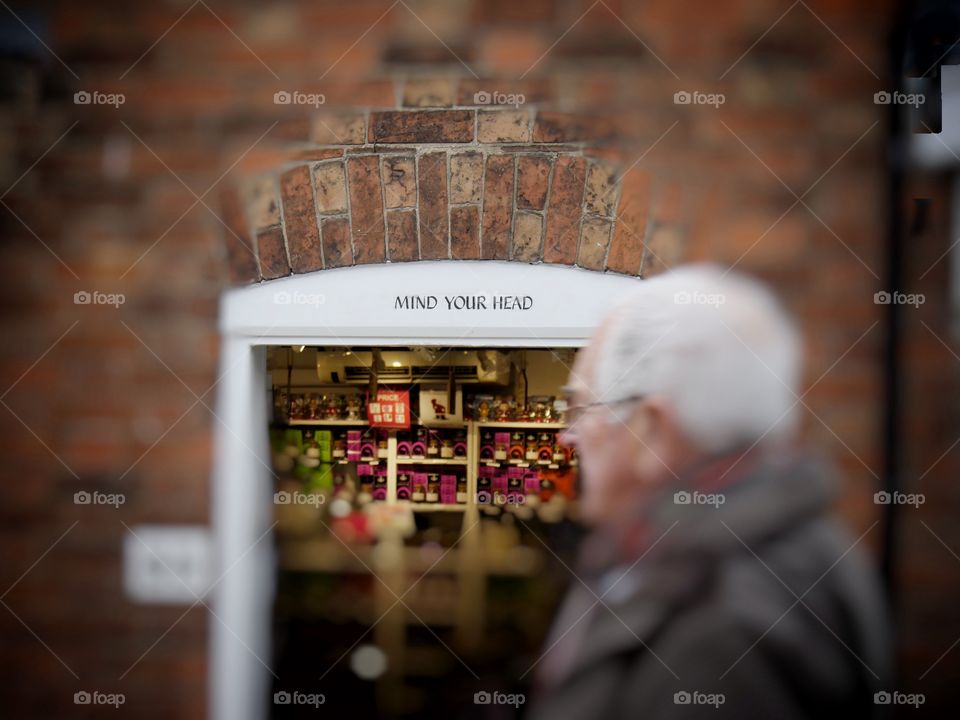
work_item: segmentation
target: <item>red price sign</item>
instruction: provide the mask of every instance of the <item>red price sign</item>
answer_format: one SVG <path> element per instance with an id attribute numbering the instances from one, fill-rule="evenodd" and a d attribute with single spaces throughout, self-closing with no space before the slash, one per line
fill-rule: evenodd
<path id="1" fill-rule="evenodd" d="M 409 429 L 410 423 L 409 390 L 398 390 L 378 389 L 376 398 L 368 402 L 367 409 L 368 418 L 371 426 L 402 429 Z"/>

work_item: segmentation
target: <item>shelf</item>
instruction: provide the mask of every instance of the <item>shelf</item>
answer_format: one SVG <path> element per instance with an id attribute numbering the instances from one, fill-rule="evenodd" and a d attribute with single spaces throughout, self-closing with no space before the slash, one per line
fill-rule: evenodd
<path id="1" fill-rule="evenodd" d="M 290 420 L 288 424 L 292 427 L 297 426 L 369 426 L 368 420 L 343 420 L 339 419 L 335 420 L 316 419 L 318 420 L 302 419 L 297 420 Z"/>
<path id="2" fill-rule="evenodd" d="M 488 421 L 486 422 L 477 422 L 475 423 L 478 428 L 504 428 L 527 429 L 562 430 L 568 427 L 566 423 L 550 422 L 506 421 Z"/>
<path id="3" fill-rule="evenodd" d="M 467 465 L 467 458 L 429 458 L 417 459 L 402 457 L 397 457 L 397 465 Z"/>
<path id="4" fill-rule="evenodd" d="M 409 503 L 402 501 L 398 501 L 397 505 L 408 508 L 414 512 L 446 512 L 461 511 L 465 510 L 467 506 L 465 503 L 457 504 L 425 503 Z"/>

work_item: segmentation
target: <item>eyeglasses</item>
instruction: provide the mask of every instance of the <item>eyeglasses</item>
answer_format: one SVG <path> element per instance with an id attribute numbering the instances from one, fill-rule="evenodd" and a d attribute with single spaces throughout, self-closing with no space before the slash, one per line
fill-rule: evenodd
<path id="1" fill-rule="evenodd" d="M 645 394 L 635 394 L 610 401 L 597 401 L 579 404 L 574 404 L 567 401 L 567 417 L 568 425 L 573 425 L 578 422 L 582 418 L 585 411 L 591 408 L 601 406 L 611 408 L 627 403 L 643 399 L 648 396 Z"/>

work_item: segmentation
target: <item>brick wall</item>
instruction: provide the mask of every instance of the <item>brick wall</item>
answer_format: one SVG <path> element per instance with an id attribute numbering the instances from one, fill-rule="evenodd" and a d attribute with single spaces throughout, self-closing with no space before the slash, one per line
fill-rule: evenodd
<path id="1" fill-rule="evenodd" d="M 620 182 L 627 168 L 610 122 L 601 117 L 539 110 L 528 106 L 505 109 L 482 107 L 473 83 L 421 78 L 399 82 L 403 108 L 318 113 L 300 123 L 302 135 L 284 134 L 291 144 L 283 150 L 278 166 L 241 179 L 223 190 L 221 199 L 231 280 L 240 283 L 355 264 L 412 261 L 422 259 L 475 259 L 557 263 L 638 275 L 657 261 L 643 256 L 649 197 L 643 191 L 620 193 L 624 187 L 634 191 L 637 184 Z"/>
<path id="2" fill-rule="evenodd" d="M 41 46 L 7 10 L 5 36 L 25 39 L 5 57 L 0 117 L 3 302 L 0 529 L 6 554 L 0 581 L 0 665 L 5 677 L 0 703 L 13 718 L 73 714 L 72 692 L 87 687 L 127 694 L 126 712 L 142 717 L 191 718 L 204 715 L 207 615 L 203 609 L 134 606 L 122 593 L 119 549 L 127 527 L 140 522 L 206 522 L 209 516 L 210 439 L 217 374 L 216 301 L 223 287 L 320 267 L 480 254 L 649 275 L 684 260 L 713 260 L 758 274 L 775 286 L 808 332 L 804 401 L 807 436 L 835 462 L 845 482 L 837 510 L 859 536 L 879 515 L 871 500 L 880 471 L 882 311 L 871 299 L 881 285 L 885 209 L 884 116 L 871 100 L 883 81 L 891 4 L 818 0 L 789 6 L 757 1 L 480 0 L 320 0 L 257 4 L 232 0 L 194 4 L 10 3 L 10 8 L 44 40 Z M 958 649 L 921 679 L 960 632 L 953 619 L 960 568 L 943 544 L 960 553 L 955 484 L 957 419 L 948 409 L 957 377 L 945 308 L 947 278 L 942 266 L 914 282 L 932 299 L 911 321 L 911 454 L 905 474 L 927 493 L 926 515 L 910 515 L 899 568 L 912 584 L 902 610 L 904 675 L 928 693 L 930 707 L 950 708 Z M 122 492 L 128 501 L 119 509 L 74 506 L 73 494 L 83 489 Z M 951 244 L 942 222 L 910 248 L 933 263 Z M 321 114 L 273 102 L 285 90 L 325 94 Z M 589 188 L 604 181 L 608 164 L 622 175 L 615 210 Z M 125 94 L 123 106 L 75 105 L 73 93 L 82 90 Z M 474 93 L 494 91 L 526 98 L 519 109 L 474 105 Z M 124 293 L 120 308 L 73 304 L 74 292 Z M 675 92 L 723 93 L 722 105 L 676 104 Z M 929 178 L 926 193 L 943 205 L 945 178 Z M 558 188 L 583 200 L 554 206 Z M 423 133 L 438 133 L 446 141 L 426 144 Z M 879 536 L 871 530 L 863 544 L 875 549 Z"/>

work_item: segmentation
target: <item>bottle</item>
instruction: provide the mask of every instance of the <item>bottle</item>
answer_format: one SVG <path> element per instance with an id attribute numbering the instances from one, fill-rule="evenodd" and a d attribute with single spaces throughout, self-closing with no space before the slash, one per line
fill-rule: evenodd
<path id="1" fill-rule="evenodd" d="M 413 488 L 411 498 L 414 503 L 423 503 L 426 495 L 426 479 L 424 474 L 419 473 L 415 473 L 413 477 Z"/>
<path id="2" fill-rule="evenodd" d="M 427 503 L 435 503 L 439 502 L 439 489 L 440 481 L 439 474 L 435 473 L 429 473 L 427 477 L 427 484 L 426 497 L 425 499 Z"/>

